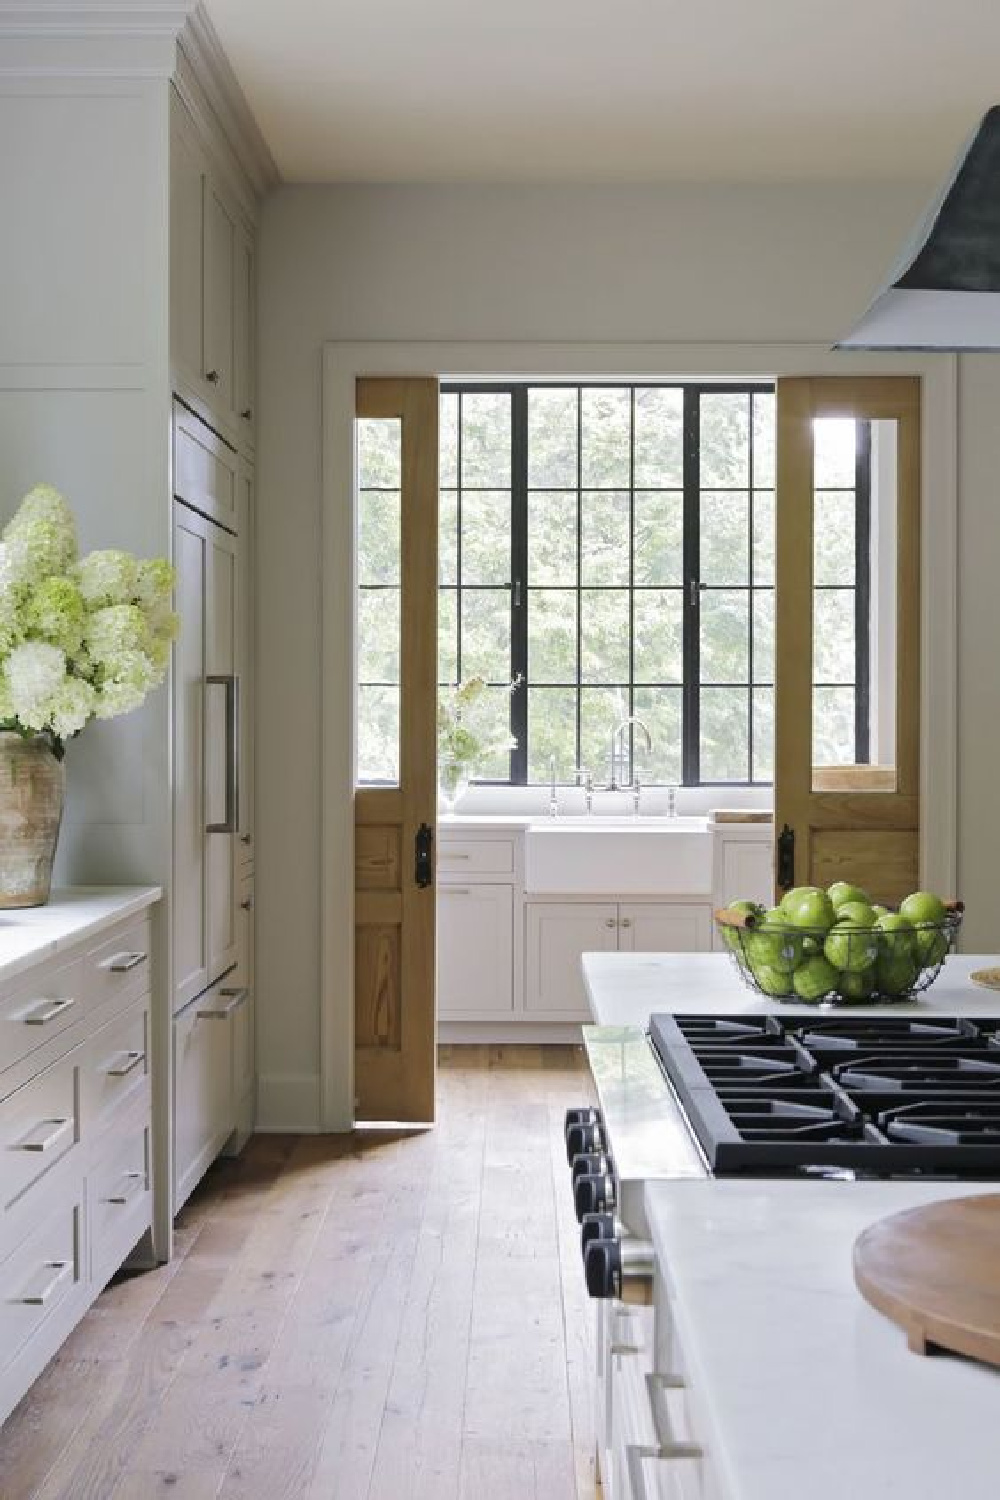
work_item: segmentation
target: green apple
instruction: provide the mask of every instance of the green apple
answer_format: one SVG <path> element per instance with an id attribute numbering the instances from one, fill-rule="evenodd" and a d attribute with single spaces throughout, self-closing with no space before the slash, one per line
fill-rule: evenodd
<path id="1" fill-rule="evenodd" d="M 906 897 L 900 905 L 899 912 L 916 927 L 925 924 L 940 924 L 946 919 L 947 913 L 944 903 L 938 896 L 927 892 L 916 892 Z"/>
<path id="2" fill-rule="evenodd" d="M 861 927 L 875 927 L 877 918 L 873 908 L 867 901 L 851 901 L 841 905 L 837 910 L 837 922 L 846 921 Z"/>
<path id="3" fill-rule="evenodd" d="M 859 972 L 845 972 L 840 974 L 838 988 L 840 994 L 845 1000 L 854 1001 L 860 1001 L 870 998 L 874 993 L 876 986 L 876 970 L 874 965 Z"/>
<path id="4" fill-rule="evenodd" d="M 888 912 L 877 917 L 875 925 L 881 936 L 880 951 L 887 956 L 896 956 L 913 957 L 917 950 L 916 936 L 912 923 L 905 917 L 899 914 Z"/>
<path id="5" fill-rule="evenodd" d="M 782 909 L 787 911 L 797 904 L 802 897 L 823 894 L 821 888 L 813 886 L 792 887 L 786 892 L 779 903 Z"/>
<path id="6" fill-rule="evenodd" d="M 755 973 L 757 966 L 772 968 L 789 974 L 801 960 L 801 935 L 789 926 L 789 917 L 779 908 L 771 908 L 764 916 L 760 923 L 745 935 L 745 951 Z"/>
<path id="7" fill-rule="evenodd" d="M 870 898 L 862 888 L 844 881 L 833 882 L 827 892 L 836 912 L 849 903 L 860 902 L 866 905 L 871 905 Z"/>
<path id="8" fill-rule="evenodd" d="M 828 934 L 824 946 L 824 956 L 836 969 L 847 972 L 859 973 L 871 967 L 876 960 L 878 952 L 877 938 L 870 927 L 844 921 L 837 924 Z"/>
<path id="9" fill-rule="evenodd" d="M 720 929 L 723 942 L 728 949 L 735 953 L 740 953 L 742 949 L 741 931 L 720 923 Z M 760 916 L 763 910 L 759 904 L 749 900 L 741 899 L 729 904 L 729 910 L 756 918 Z"/>
<path id="10" fill-rule="evenodd" d="M 890 997 L 897 997 L 911 989 L 916 980 L 919 970 L 916 959 L 912 955 L 902 954 L 883 954 L 879 955 L 876 965 L 876 982 L 879 992 Z"/>
<path id="11" fill-rule="evenodd" d="M 752 971 L 757 982 L 765 994 L 775 998 L 784 998 L 792 993 L 792 978 L 789 972 L 767 964 L 751 963 Z"/>
<path id="12" fill-rule="evenodd" d="M 949 950 L 949 940 L 946 932 L 936 926 L 917 927 L 914 934 L 916 957 L 921 968 L 933 967 L 943 961 Z"/>
<path id="13" fill-rule="evenodd" d="M 806 1002 L 815 1003 L 837 987 L 839 976 L 836 970 L 823 955 L 818 954 L 804 961 L 794 972 L 792 982 L 796 995 Z"/>
<path id="14" fill-rule="evenodd" d="M 783 907 L 785 916 L 797 927 L 825 933 L 833 926 L 836 916 L 831 902 L 825 891 L 804 891 L 795 902 Z"/>
<path id="15" fill-rule="evenodd" d="M 821 943 L 815 938 L 807 935 L 802 940 L 802 949 L 803 959 L 807 959 L 812 957 L 821 952 Z"/>
<path id="16" fill-rule="evenodd" d="M 890 914 L 890 908 L 876 903 L 872 905 L 872 909 L 875 913 L 877 917 L 885 916 Z"/>

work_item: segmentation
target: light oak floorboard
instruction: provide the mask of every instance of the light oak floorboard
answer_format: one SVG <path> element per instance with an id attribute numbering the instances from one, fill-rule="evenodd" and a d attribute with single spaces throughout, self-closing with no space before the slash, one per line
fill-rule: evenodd
<path id="1" fill-rule="evenodd" d="M 217 1162 L 177 1221 L 177 1253 L 171 1265 L 113 1282 L 0 1432 L 0 1496 L 8 1500 L 401 1500 L 594 1500 L 593 1312 L 584 1290 L 562 1138 L 563 1110 L 592 1097 L 580 1048 L 455 1046 L 440 1048 L 439 1124 L 425 1133 L 366 1132 L 344 1137 L 254 1136 L 239 1159 Z"/>

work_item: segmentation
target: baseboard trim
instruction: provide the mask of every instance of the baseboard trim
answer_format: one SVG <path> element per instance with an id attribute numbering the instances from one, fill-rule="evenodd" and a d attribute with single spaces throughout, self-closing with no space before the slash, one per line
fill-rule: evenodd
<path id="1" fill-rule="evenodd" d="M 571 1044 L 582 1042 L 581 1027 L 585 1022 L 566 1023 L 502 1022 L 455 1022 L 438 1023 L 438 1043 L 443 1044 L 502 1044 L 506 1045 Z"/>
<path id="2" fill-rule="evenodd" d="M 320 1079 L 318 1074 L 297 1074 L 293 1075 L 262 1075 L 258 1078 L 256 1119 L 254 1128 L 257 1133 L 319 1133 L 321 1129 L 320 1120 Z"/>

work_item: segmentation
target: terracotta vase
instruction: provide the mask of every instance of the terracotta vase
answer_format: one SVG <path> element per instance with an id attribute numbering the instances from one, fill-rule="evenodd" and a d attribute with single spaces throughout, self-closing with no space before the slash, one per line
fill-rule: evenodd
<path id="1" fill-rule="evenodd" d="M 44 905 L 49 899 L 53 864 L 63 809 L 65 781 L 64 763 L 56 757 L 45 738 L 25 738 L 10 731 L 0 731 L 0 910 Z"/>

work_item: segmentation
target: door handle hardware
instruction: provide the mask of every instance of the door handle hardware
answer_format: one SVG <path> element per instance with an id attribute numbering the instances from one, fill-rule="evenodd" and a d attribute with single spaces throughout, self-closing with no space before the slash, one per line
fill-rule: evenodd
<path id="1" fill-rule="evenodd" d="M 205 372 L 207 373 L 205 377 L 208 382 L 214 385 L 219 383 L 220 379 L 220 372 L 216 369 L 211 369 Z"/>
<path id="2" fill-rule="evenodd" d="M 25 1291 L 19 1300 L 25 1305 L 44 1306 L 70 1271 L 72 1264 L 68 1261 L 46 1261 L 41 1269 L 45 1272 L 51 1272 L 55 1274 L 48 1275 L 42 1285 Z"/>
<path id="3" fill-rule="evenodd" d="M 786 823 L 778 836 L 777 843 L 777 885 L 785 891 L 794 887 L 795 873 L 795 834 L 792 827 Z"/>
<path id="4" fill-rule="evenodd" d="M 108 970 L 112 973 L 126 973 L 136 968 L 146 961 L 147 953 L 137 951 L 130 953 L 124 953 L 113 957 L 107 965 Z"/>
<path id="5" fill-rule="evenodd" d="M 124 1175 L 120 1187 L 105 1200 L 109 1205 L 126 1206 L 138 1196 L 145 1189 L 145 1174 L 140 1172 L 129 1172 Z"/>
<path id="6" fill-rule="evenodd" d="M 433 830 L 429 824 L 422 823 L 415 834 L 415 882 L 418 888 L 429 888 L 433 882 Z"/>
<path id="7" fill-rule="evenodd" d="M 609 929 L 617 928 L 617 919 L 609 917 L 605 921 L 605 926 Z"/>
<path id="8" fill-rule="evenodd" d="M 451 886 L 446 884 L 441 884 L 438 892 L 439 896 L 471 896 L 472 892 L 470 887 Z"/>
<path id="9" fill-rule="evenodd" d="M 626 917 L 627 918 L 622 918 L 621 923 L 622 928 L 627 929 L 631 928 L 632 924 L 632 920 Z"/>
<path id="10" fill-rule="evenodd" d="M 247 408 L 240 412 L 240 415 L 242 419 L 248 422 L 252 421 L 253 417 L 253 413 L 252 408 Z"/>
<path id="11" fill-rule="evenodd" d="M 76 1003 L 75 998 L 66 997 L 53 1000 L 46 1000 L 38 1003 L 38 1007 L 23 1017 L 24 1024 L 43 1026 L 56 1018 L 70 1008 Z"/>
<path id="12" fill-rule="evenodd" d="M 237 833 L 240 821 L 240 767 L 239 763 L 240 729 L 240 678 L 236 673 L 206 675 L 205 687 L 222 686 L 225 691 L 226 776 L 225 811 L 224 821 L 206 824 L 206 833 Z"/>
<path id="13" fill-rule="evenodd" d="M 107 1069 L 107 1076 L 120 1078 L 128 1075 L 145 1062 L 145 1052 L 137 1049 L 130 1049 L 121 1054 L 121 1060 L 117 1061 Z"/>
<path id="14" fill-rule="evenodd" d="M 248 912 L 254 910 L 254 896 L 244 898 L 240 903 L 241 909 Z"/>
<path id="15" fill-rule="evenodd" d="M 36 1153 L 45 1153 L 54 1147 L 72 1127 L 73 1121 L 68 1118 L 42 1120 L 19 1144 L 19 1149 Z"/>
<path id="16" fill-rule="evenodd" d="M 198 1010 L 197 1019 L 215 1020 L 226 1019 L 249 998 L 249 989 L 245 987 L 234 987 L 232 988 L 222 988 L 218 991 L 219 997 L 226 997 L 227 1003 L 223 1006 L 210 1009 Z"/>

